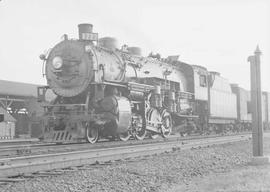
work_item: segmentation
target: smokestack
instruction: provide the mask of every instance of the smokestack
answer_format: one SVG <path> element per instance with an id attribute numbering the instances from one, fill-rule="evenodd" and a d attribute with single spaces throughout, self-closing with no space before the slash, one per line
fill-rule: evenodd
<path id="1" fill-rule="evenodd" d="M 78 26 L 79 36 L 79 40 L 84 40 L 88 39 L 85 37 L 89 34 L 92 34 L 93 25 L 92 24 L 84 23 L 83 24 L 79 24 Z"/>

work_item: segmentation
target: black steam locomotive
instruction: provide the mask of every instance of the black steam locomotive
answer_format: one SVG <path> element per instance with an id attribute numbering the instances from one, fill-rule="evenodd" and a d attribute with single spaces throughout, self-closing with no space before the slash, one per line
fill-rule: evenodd
<path id="1" fill-rule="evenodd" d="M 243 122 L 249 124 L 248 119 L 242 122 L 237 111 L 239 100 L 238 96 L 231 91 L 239 90 L 236 86 L 232 89 L 228 81 L 220 76 L 218 72 L 210 72 L 204 67 L 187 64 L 179 61 L 177 56 L 173 56 L 163 59 L 158 55 L 151 54 L 147 57 L 141 57 L 140 48 L 124 46 L 118 50 L 115 45 L 115 39 L 107 37 L 98 39 L 97 33 L 92 33 L 92 24 L 79 24 L 79 39 L 70 39 L 64 34 L 64 40 L 54 46 L 48 54 L 39 56 L 45 63 L 45 70 L 48 86 L 38 88 L 38 97 L 40 101 L 44 100 L 47 90 L 51 88 L 57 96 L 51 103 L 44 106 L 45 112 L 41 119 L 44 140 L 54 142 L 74 142 L 85 139 L 91 143 L 97 142 L 99 138 L 119 139 L 125 141 L 132 137 L 141 140 L 147 136 L 154 138 L 160 136 L 167 137 L 174 131 L 178 131 L 182 134 L 197 132 L 202 134 L 213 131 L 222 132 L 226 130 L 243 129 Z"/>

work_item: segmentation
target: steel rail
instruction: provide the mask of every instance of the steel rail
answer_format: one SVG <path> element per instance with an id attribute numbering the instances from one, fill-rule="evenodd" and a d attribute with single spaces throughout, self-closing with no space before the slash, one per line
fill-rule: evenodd
<path id="1" fill-rule="evenodd" d="M 15 146 L 21 144 L 30 144 L 39 142 L 39 139 L 38 138 L 22 139 L 14 138 L 16 139 L 0 139 L 0 145 L 1 147 L 8 146 Z"/>
<path id="2" fill-rule="evenodd" d="M 76 150 L 79 148 L 83 149 L 88 148 L 95 148 L 114 147 L 122 145 L 122 146 L 127 145 L 135 145 L 140 144 L 155 143 L 165 141 L 170 141 L 179 140 L 184 141 L 188 140 L 201 139 L 217 137 L 221 137 L 232 136 L 230 135 L 208 135 L 206 136 L 191 136 L 187 137 L 173 136 L 170 137 L 165 139 L 161 138 L 161 137 L 154 140 L 148 139 L 142 141 L 130 140 L 126 142 L 118 141 L 113 141 L 111 142 L 105 141 L 94 144 L 84 143 L 71 143 L 59 145 L 57 145 L 54 143 L 40 143 L 24 145 L 13 146 L 6 146 L 0 147 L 0 158 L 3 157 L 10 157 L 28 155 L 32 154 L 49 153 L 69 151 Z M 243 133 L 240 135 L 251 134 L 249 133 Z"/>
<path id="3" fill-rule="evenodd" d="M 93 149 L 61 153 L 27 156 L 11 158 L 4 158 L 0 159 L 0 177 L 7 177 L 21 175 L 40 171 L 44 171 L 82 165 L 95 163 L 97 161 L 102 162 L 135 157 L 140 156 L 149 155 L 179 149 L 183 150 L 192 148 L 208 146 L 209 145 L 220 144 L 249 139 L 250 135 L 240 136 L 223 137 L 215 138 L 210 138 L 198 141 L 194 140 L 186 145 L 181 141 L 172 141 L 160 143 L 148 144 L 144 144 L 132 146 L 126 146 L 116 147 L 101 149 Z"/>

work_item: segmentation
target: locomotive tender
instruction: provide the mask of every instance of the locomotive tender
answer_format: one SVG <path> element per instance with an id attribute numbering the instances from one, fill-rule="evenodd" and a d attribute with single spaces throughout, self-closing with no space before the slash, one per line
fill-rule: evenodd
<path id="1" fill-rule="evenodd" d="M 54 46 L 48 54 L 40 57 L 45 63 L 45 70 L 48 86 L 38 87 L 38 97 L 42 102 L 48 89 L 52 89 L 57 96 L 50 104 L 44 106 L 45 112 L 41 119 L 43 130 L 43 140 L 54 142 L 74 142 L 85 139 L 91 143 L 95 143 L 101 137 L 112 139 L 119 138 L 124 141 L 128 140 L 131 136 L 140 140 L 148 136 L 155 138 L 160 135 L 167 138 L 174 129 L 182 133 L 189 132 L 203 132 L 211 130 L 219 130 L 232 129 L 237 121 L 237 99 L 228 81 L 220 76 L 217 72 L 209 72 L 204 67 L 191 65 L 178 61 L 178 57 L 172 56 L 162 60 L 158 55 L 151 55 L 147 57 L 141 57 L 139 48 L 123 46 L 120 50 L 116 48 L 113 38 L 104 38 L 98 39 L 97 33 L 92 33 L 92 24 L 79 24 L 79 40 L 70 39 L 64 34 L 64 40 Z"/>

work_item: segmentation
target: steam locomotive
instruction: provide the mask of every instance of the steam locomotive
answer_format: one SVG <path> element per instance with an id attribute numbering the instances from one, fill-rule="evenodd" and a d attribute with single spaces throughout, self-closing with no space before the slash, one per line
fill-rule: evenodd
<path id="1" fill-rule="evenodd" d="M 45 63 L 45 73 L 48 85 L 37 89 L 39 101 L 45 101 L 46 92 L 50 89 L 58 96 L 52 102 L 44 106 L 44 114 L 41 118 L 43 134 L 43 140 L 53 142 L 75 142 L 86 139 L 90 143 L 95 143 L 100 138 L 118 139 L 126 141 L 131 137 L 141 140 L 147 137 L 155 138 L 160 135 L 166 139 L 173 131 L 178 131 L 182 134 L 194 132 L 203 133 L 213 131 L 233 130 L 238 122 L 237 109 L 237 99 L 228 81 L 220 76 L 218 72 L 208 72 L 206 68 L 199 66 L 187 64 L 178 60 L 178 56 L 173 56 L 163 59 L 158 55 L 151 54 L 147 57 L 141 57 L 140 48 L 124 46 L 118 50 L 115 45 L 115 39 L 107 37 L 98 39 L 98 33 L 93 33 L 91 24 L 79 24 L 79 40 L 70 39 L 64 34 L 64 40 L 53 47 L 48 54 L 39 56 Z"/>

